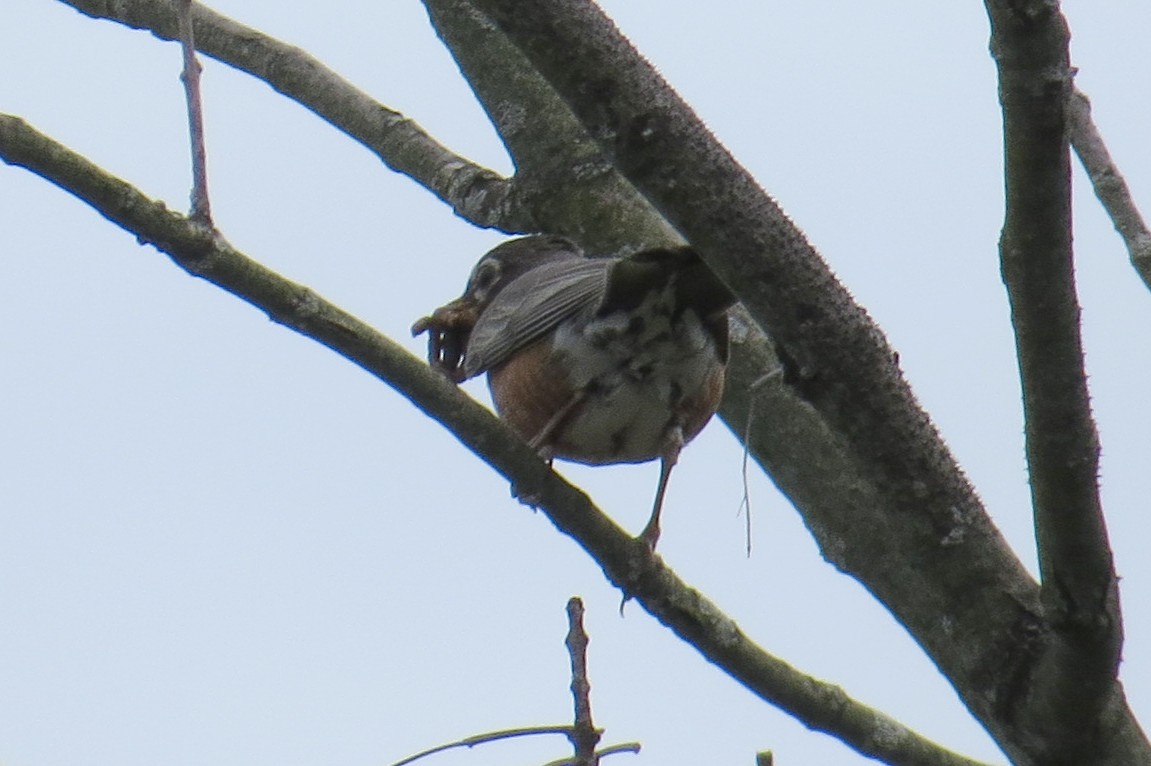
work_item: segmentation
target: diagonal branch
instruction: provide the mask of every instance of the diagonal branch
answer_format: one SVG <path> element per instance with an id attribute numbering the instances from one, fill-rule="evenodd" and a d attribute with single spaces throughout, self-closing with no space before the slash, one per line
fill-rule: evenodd
<path id="1" fill-rule="evenodd" d="M 1117 586 L 1097 484 L 1099 444 L 1090 407 L 1083 360 L 1072 254 L 1070 151 L 1067 136 L 1067 102 L 1072 86 L 1066 23 L 1055 3 L 987 1 L 992 27 L 992 52 L 997 64 L 1004 123 L 1006 215 L 1000 243 L 1002 273 L 1009 295 L 1019 363 L 1026 424 L 1026 446 L 1035 518 L 1046 626 L 1052 631 L 1039 646 L 1028 697 L 1018 701 L 1022 720 L 1043 737 L 1047 757 L 1069 762 L 1090 760 L 1095 755 L 1096 721 L 1117 691 L 1116 679 L 1122 635 Z"/>
<path id="2" fill-rule="evenodd" d="M 1015 679 L 1015 657 L 1008 649 L 1039 620 L 1035 586 L 988 519 L 977 497 L 899 373 L 897 358 L 865 311 L 853 300 L 797 228 L 595 5 L 584 0 L 542 0 L 526 5 L 509 0 L 474 0 L 524 52 L 599 141 L 623 175 L 681 231 L 739 297 L 754 321 L 771 335 L 782 363 L 786 394 L 804 403 L 787 427 L 805 428 L 802 421 L 816 420 L 828 436 L 825 449 L 807 464 L 788 460 L 786 483 L 830 465 L 818 459 L 829 453 L 851 479 L 835 502 L 806 505 L 807 499 L 827 500 L 815 483 L 800 481 L 805 518 L 829 559 L 864 583 L 912 633 L 1009 755 L 1020 748 L 1011 724 L 1001 719 L 995 706 Z M 755 448 L 780 441 L 776 453 L 787 449 L 783 434 L 761 433 Z M 755 374 L 741 373 L 739 385 L 750 386 L 772 368 L 761 366 Z"/>
<path id="3" fill-rule="evenodd" d="M 592 504 L 588 497 L 556 474 L 504 424 L 433 370 L 382 334 L 307 289 L 284 278 L 238 252 L 211 230 L 174 212 L 38 132 L 16 117 L 0 115 L 0 155 L 6 162 L 26 168 L 82 200 L 117 225 L 169 255 L 181 267 L 265 311 L 274 320 L 325 345 L 386 383 L 452 432 L 466 446 L 512 483 L 518 495 L 541 508 L 562 532 L 571 537 L 600 564 L 609 579 L 711 661 L 757 695 L 791 713 L 812 728 L 832 734 L 860 752 L 892 764 L 936 766 L 979 766 L 974 762 L 946 750 L 885 715 L 850 698 L 840 689 L 804 674 L 763 650 L 746 636 L 735 622 L 682 580 L 641 542 L 632 538 Z"/>
<path id="4" fill-rule="evenodd" d="M 1032 641 L 1043 620 L 1028 578 L 990 523 L 972 489 L 912 395 L 882 334 L 834 277 L 800 232 L 592 2 L 585 0 L 540 0 L 528 5 L 509 0 L 473 0 L 500 26 L 558 91 L 626 177 L 691 241 L 778 345 L 785 379 L 849 451 L 853 466 L 886 508 L 874 528 L 880 533 L 865 540 L 858 519 L 849 538 L 835 539 L 834 562 L 863 581 L 918 639 L 1011 758 L 1026 762 L 1045 747 L 1011 707 L 1033 679 Z M 1146 757 L 1149 747 L 1118 694 L 1107 698 L 1107 734 L 1093 727 L 1082 736 L 1100 745 L 1096 762 L 1129 763 L 1132 752 Z"/>
<path id="5" fill-rule="evenodd" d="M 560 97 L 497 27 L 476 11 L 468 0 L 423 0 L 433 27 L 457 63 L 504 143 L 516 167 L 515 183 L 538 231 L 568 235 L 590 252 L 620 254 L 638 248 L 682 244 L 682 238 L 618 173 Z"/>
<path id="6" fill-rule="evenodd" d="M 1151 235 L 1136 205 L 1121 173 L 1113 161 L 1099 132 L 1091 118 L 1091 104 L 1086 94 L 1074 88 L 1068 100 L 1068 117 L 1071 143 L 1090 179 L 1096 194 L 1128 249 L 1130 260 L 1146 286 L 1151 290 Z"/>
<path id="7" fill-rule="evenodd" d="M 196 48 L 204 54 L 265 81 L 276 90 L 310 110 L 372 151 L 390 168 L 413 179 L 452 207 L 457 214 L 480 227 L 492 227 L 511 232 L 532 230 L 518 203 L 514 183 L 446 149 L 409 118 L 373 100 L 302 50 L 221 15 L 194 1 L 192 7 Z M 116 21 L 132 28 L 147 30 L 163 40 L 179 40 L 178 20 L 172 3 L 146 0 L 60 0 L 88 16 Z"/>

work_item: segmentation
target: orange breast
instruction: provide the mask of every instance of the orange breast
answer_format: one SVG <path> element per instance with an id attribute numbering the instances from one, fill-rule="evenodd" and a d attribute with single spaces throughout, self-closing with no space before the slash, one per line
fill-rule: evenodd
<path id="1" fill-rule="evenodd" d="M 575 393 L 562 370 L 548 364 L 551 354 L 549 342 L 545 339 L 517 353 L 488 373 L 488 381 L 494 404 L 501 417 L 526 441 L 532 441 L 562 408 L 566 407 Z"/>
<path id="2" fill-rule="evenodd" d="M 553 456 L 589 464 L 643 462 L 660 457 L 666 451 L 669 432 L 679 426 L 685 443 L 695 437 L 712 417 L 723 394 L 725 367 L 709 348 L 707 374 L 689 390 L 681 390 L 679 383 L 665 379 L 613 381 L 611 385 L 601 385 L 594 381 L 582 392 L 574 389 L 562 365 L 557 365 L 549 342 L 544 340 L 520 352 L 490 372 L 488 378 L 494 403 L 501 417 L 528 442 L 537 439 L 558 414 L 567 410 L 538 446 L 548 449 Z"/>

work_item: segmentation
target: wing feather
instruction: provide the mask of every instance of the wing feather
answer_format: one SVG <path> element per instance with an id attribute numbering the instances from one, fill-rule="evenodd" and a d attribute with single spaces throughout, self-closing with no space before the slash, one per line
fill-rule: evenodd
<path id="1" fill-rule="evenodd" d="M 532 269 L 503 288 L 483 311 L 471 332 L 465 355 L 464 368 L 466 378 L 474 377 L 500 364 L 517 351 L 537 341 L 564 320 L 582 312 L 594 312 L 604 295 L 610 270 L 617 260 L 613 258 L 588 258 L 580 257 L 544 263 Z"/>

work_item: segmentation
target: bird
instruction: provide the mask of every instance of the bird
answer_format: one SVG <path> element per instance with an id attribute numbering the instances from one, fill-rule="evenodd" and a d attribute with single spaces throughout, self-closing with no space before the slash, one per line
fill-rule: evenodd
<path id="1" fill-rule="evenodd" d="M 729 352 L 728 310 L 736 299 L 690 246 L 651 248 L 622 257 L 588 255 L 568 238 L 539 233 L 506 241 L 483 255 L 472 270 L 462 295 L 413 323 L 413 336 L 428 332 L 428 362 L 457 383 L 486 373 L 496 413 L 546 460 L 557 458 L 590 465 L 637 463 L 660 459 L 661 468 L 651 515 L 638 537 L 654 551 L 661 532 L 660 516 L 670 474 L 684 446 L 701 431 L 717 410 L 723 391 Z"/>

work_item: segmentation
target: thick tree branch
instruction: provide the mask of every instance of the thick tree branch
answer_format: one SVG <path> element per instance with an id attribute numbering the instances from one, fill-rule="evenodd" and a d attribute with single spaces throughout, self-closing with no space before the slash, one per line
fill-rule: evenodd
<path id="1" fill-rule="evenodd" d="M 995 702 L 1014 673 L 1007 651 L 1037 618 L 1034 584 L 1007 548 L 899 374 L 895 355 L 864 311 L 857 306 L 792 223 L 593 4 L 579 0 L 544 0 L 527 6 L 507 0 L 477 0 L 562 95 L 627 178 L 695 245 L 777 343 L 789 392 L 781 397 L 801 401 L 830 437 L 827 450 L 813 466 L 781 460 L 796 475 L 847 462 L 847 486 L 836 502 L 803 509 L 829 560 L 858 578 L 897 615 L 953 682 L 970 707 L 1007 748 L 1013 738 L 995 716 Z M 762 442 L 774 441 L 772 433 L 761 431 Z M 820 493 L 808 483 L 808 498 Z"/>
<path id="2" fill-rule="evenodd" d="M 528 6 L 509 0 L 475 0 L 545 75 L 624 174 L 696 246 L 780 347 L 785 378 L 845 447 L 856 471 L 887 511 L 877 519 L 855 520 L 852 536 L 823 541 L 825 554 L 863 581 L 903 622 L 950 678 L 973 711 L 1014 759 L 1026 761 L 1037 747 L 1007 708 L 1030 669 L 1027 647 L 1042 618 L 1032 583 L 991 525 L 971 489 L 898 372 L 895 357 L 872 322 L 850 298 L 795 227 L 593 4 L 584 0 L 541 0 Z M 1110 710 L 1129 728 L 1132 719 L 1121 705 Z M 1140 734 L 1131 740 L 1142 755 L 1148 755 Z M 831 529 L 842 520 L 822 519 Z"/>
<path id="3" fill-rule="evenodd" d="M 736 623 L 676 576 L 674 572 L 591 503 L 588 497 L 549 469 L 536 453 L 504 424 L 421 361 L 377 331 L 307 289 L 284 278 L 238 252 L 208 228 L 170 210 L 12 116 L 0 115 L 0 155 L 6 162 L 26 168 L 89 204 L 107 219 L 170 256 L 181 267 L 267 312 L 270 318 L 325 345 L 386 383 L 452 432 L 461 442 L 513 484 L 519 497 L 541 508 L 561 531 L 571 537 L 600 564 L 609 580 L 752 692 L 792 713 L 810 727 L 835 735 L 860 752 L 892 764 L 936 766 L 978 766 L 972 761 L 947 751 L 886 716 L 848 697 L 841 689 L 805 675 L 760 648 L 744 635 Z"/>
<path id="4" fill-rule="evenodd" d="M 263 80 L 280 93 L 301 104 L 375 153 L 391 169 L 410 177 L 452 207 L 457 214 L 476 225 L 512 232 L 533 230 L 517 200 L 516 184 L 446 149 L 410 119 L 370 98 L 305 52 L 218 14 L 199 3 L 192 4 L 196 48 L 202 53 Z M 91 17 L 116 21 L 129 27 L 150 31 L 161 40 L 179 40 L 179 30 L 173 3 L 150 0 L 60 0 Z"/>
<path id="5" fill-rule="evenodd" d="M 674 244 L 683 240 L 614 167 L 606 172 L 599 170 L 608 160 L 560 96 L 504 34 L 464 0 L 424 0 L 433 21 L 508 146 L 518 169 L 516 175 L 530 177 L 545 190 L 527 201 L 542 231 L 566 233 L 594 252 L 622 253 L 638 247 Z M 731 365 L 720 415 L 740 441 L 750 434 L 748 448 L 757 461 L 796 504 L 830 560 L 838 559 L 842 539 L 859 539 L 862 528 L 880 540 L 887 538 L 884 499 L 871 490 L 839 440 L 778 372 L 782 366 L 769 339 L 745 313 L 736 315 Z M 850 513 L 844 513 L 845 498 L 850 498 Z M 596 156 L 588 155 L 587 146 L 595 145 Z"/>
<path id="6" fill-rule="evenodd" d="M 621 254 L 643 248 L 681 244 L 682 239 L 636 190 L 621 177 L 560 97 L 505 36 L 466 0 L 424 0 L 432 23 L 442 41 L 455 58 L 516 164 L 516 186 L 537 230 L 567 235 L 591 252 Z"/>
<path id="7" fill-rule="evenodd" d="M 514 183 L 481 195 L 471 195 L 469 182 L 440 184 L 454 175 L 435 171 L 442 148 L 416 131 L 417 154 L 426 148 L 433 161 L 405 172 L 403 159 L 391 159 L 392 165 L 430 188 L 478 225 L 498 225 L 508 231 L 524 228 L 568 234 L 593 251 L 619 253 L 633 248 L 679 242 L 679 237 L 645 199 L 609 165 L 570 110 L 506 38 L 463 0 L 429 0 L 427 4 L 434 25 L 461 65 L 521 168 Z M 779 432 L 778 423 L 791 423 L 787 440 L 756 438 L 751 446 L 758 463 L 775 476 L 782 489 L 809 513 L 808 523 L 827 532 L 817 536 L 826 550 L 835 550 L 839 539 L 855 535 L 848 516 L 842 513 L 844 495 L 857 481 L 843 461 L 826 458 L 839 451 L 837 438 L 807 416 L 808 406 L 777 378 L 753 387 L 733 375 L 720 413 L 740 439 L 747 431 L 759 436 Z M 385 157 L 392 143 L 376 140 L 378 132 L 400 116 L 375 103 L 298 50 L 200 8 L 196 28 L 210 30 L 207 41 L 199 39 L 204 51 L 265 81 Z M 172 36 L 167 10 L 162 5 L 130 0 L 116 4 L 82 0 L 66 0 L 84 13 L 152 31 L 160 38 Z M 762 378 L 764 371 L 778 367 L 770 342 L 754 324 L 746 323 L 739 333 L 734 355 L 740 378 L 749 384 Z M 268 60 L 302 61 L 286 68 L 263 63 Z M 449 155 L 445 160 L 448 168 L 464 161 Z M 466 200 L 480 201 L 481 214 Z M 288 78 L 285 71 L 302 70 L 302 74 Z M 882 530 L 882 525 L 867 523 L 867 529 Z M 855 517 L 866 516 L 857 502 Z"/>
<path id="8" fill-rule="evenodd" d="M 525 69 L 521 56 L 502 36 L 464 3 L 447 0 L 433 0 L 427 4 L 440 34 L 456 53 L 485 104 L 499 103 L 503 110 L 488 110 L 504 135 L 513 134 L 519 139 L 508 142 L 521 168 L 530 167 L 528 173 L 517 173 L 517 186 L 540 186 L 541 194 L 530 194 L 532 216 L 542 230 L 565 232 L 602 252 L 615 252 L 634 246 L 663 244 L 678 238 L 665 222 L 599 155 L 585 154 L 583 162 L 571 162 L 573 149 L 590 146 L 586 132 L 538 75 Z M 776 381 L 753 389 L 732 385 L 723 412 L 741 435 L 752 412 L 751 397 L 757 397 L 756 420 L 763 423 L 796 422 L 783 453 L 762 450 L 756 455 L 762 465 L 776 466 L 792 496 L 826 508 L 828 514 L 843 517 L 841 496 L 830 490 L 850 484 L 850 472 L 841 464 L 824 458 L 836 438 L 801 416 L 808 406 L 795 396 L 763 396 L 780 385 Z M 200 41 L 204 51 L 270 81 L 276 89 L 289 94 L 323 116 L 327 107 L 310 99 L 307 87 L 291 88 L 278 78 L 279 68 L 252 66 L 247 57 L 248 36 L 260 47 L 295 51 L 260 35 L 228 22 L 217 23 L 205 12 L 197 25 L 208 24 L 219 38 Z M 738 335 L 739 357 L 761 361 L 772 358 L 766 339 L 755 326 L 746 326 Z M 150 9 L 131 1 L 105 12 L 133 26 L 155 25 L 159 36 L 166 34 L 165 17 L 144 19 L 140 14 Z M 831 470 L 830 476 L 816 472 L 792 472 L 786 467 L 789 462 Z M 514 116 L 532 115 L 531 129 L 509 130 Z M 558 179 L 540 171 L 540 163 L 549 157 Z M 354 104 L 364 96 L 336 82 Z M 790 487 L 787 477 L 796 476 L 809 487 Z M 324 76 L 318 84 L 324 89 L 333 88 L 332 78 Z M 557 189 L 579 190 L 575 195 L 556 194 Z M 778 417 L 776 406 L 788 410 L 787 417 Z M 467 50 L 483 50 L 483 56 L 468 56 Z M 355 128 L 327 118 L 339 127 L 350 131 Z M 850 531 L 832 530 L 837 539 Z M 543 113 L 549 118 L 538 122 L 533 116 Z M 752 429 L 755 434 L 767 433 L 766 427 Z M 534 129 L 546 125 L 553 135 Z M 752 381 L 763 374 L 749 370 Z M 838 694 L 823 696 L 838 703 Z M 835 711 L 819 717 L 835 719 Z"/>
<path id="9" fill-rule="evenodd" d="M 822 431 L 831 450 L 814 464 L 764 426 L 752 430 L 757 457 L 801 506 L 828 559 L 861 579 L 904 622 L 954 682 L 969 705 L 1017 761 L 1034 751 L 1009 715 L 1020 694 L 1028 689 L 1044 627 L 1034 587 L 988 522 L 972 493 L 918 408 L 899 413 L 910 397 L 882 340 L 856 360 L 850 352 L 836 359 L 837 347 L 876 341 L 876 331 L 859 309 L 819 283 L 831 276 L 769 199 L 766 210 L 769 226 L 757 228 L 766 209 L 753 199 L 763 193 L 720 151 L 698 153 L 707 162 L 719 157 L 718 172 L 701 174 L 676 147 L 711 146 L 707 133 L 685 133 L 675 119 L 663 120 L 683 106 L 659 91 L 628 103 L 638 90 L 619 89 L 613 77 L 628 68 L 609 58 L 604 77 L 587 79 L 583 70 L 571 70 L 565 95 L 598 139 L 614 152 L 630 179 L 644 178 L 642 190 L 666 212 L 685 206 L 673 219 L 724 275 L 723 255 L 730 256 L 727 278 L 739 278 L 759 319 L 778 336 L 788 385 L 739 386 L 735 394 L 762 389 L 801 425 L 805 436 Z M 473 221 L 503 222 L 500 228 L 564 230 L 547 222 L 570 216 L 570 211 L 550 211 L 545 218 L 527 214 L 511 184 L 463 161 L 431 142 L 432 162 L 402 161 L 386 151 L 388 130 L 404 135 L 410 124 L 327 74 L 309 57 L 296 64 L 296 50 L 278 43 L 262 49 L 266 37 L 207 12 L 195 27 L 203 51 L 213 56 L 200 24 L 234 37 L 216 57 L 266 80 L 388 158 L 394 167 L 429 187 Z M 1120 734 L 1110 751 L 1097 753 L 1096 762 L 1135 762 L 1133 754 L 1147 756 L 1147 746 L 1115 687 L 1103 725 Z M 157 10 L 157 35 L 172 37 L 166 5 L 141 1 L 64 0 L 95 15 L 115 16 L 129 24 Z M 754 353 L 737 358 L 736 371 L 748 383 L 759 380 L 775 361 L 760 336 L 748 343 Z M 596 45 L 581 27 L 579 45 L 550 53 L 578 63 Z M 729 396 L 723 412 L 739 434 L 748 407 Z M 823 468 L 844 467 L 837 490 L 822 493 L 817 486 Z M 243 52 L 248 35 L 257 41 L 254 64 Z M 356 105 L 351 118 L 342 113 L 344 97 Z M 347 89 L 340 98 L 323 99 L 334 86 Z M 279 61 L 290 62 L 288 78 L 280 77 Z M 722 207 L 746 196 L 753 204 Z M 586 11 L 585 3 L 569 2 L 574 9 Z M 694 196 L 707 202 L 692 209 Z M 598 101 L 608 113 L 594 113 Z M 832 326 L 842 320 L 845 333 Z M 452 3 L 429 0 L 429 6 Z"/>
<path id="10" fill-rule="evenodd" d="M 1002 272 L 1009 294 L 1018 355 L 1026 424 L 1026 446 L 1038 542 L 1045 624 L 1048 632 L 1036 646 L 1035 666 L 1026 691 L 1013 703 L 1023 723 L 1042 743 L 1040 754 L 1049 762 L 1084 762 L 1097 757 L 1099 717 L 1117 691 L 1116 677 L 1122 640 L 1117 587 L 1097 485 L 1099 444 L 1090 409 L 1083 359 L 1072 255 L 1070 150 L 1068 145 L 1067 102 L 1073 84 L 1068 51 L 1069 32 L 1056 2 L 987 2 L 992 28 L 992 52 L 999 70 L 999 90 L 1004 119 L 1006 214 L 1000 243 Z"/>
<path id="11" fill-rule="evenodd" d="M 1068 114 L 1071 143 L 1090 179 L 1096 194 L 1127 247 L 1131 262 L 1147 287 L 1151 290 L 1151 235 L 1118 168 L 1113 161 L 1099 132 L 1091 118 L 1091 105 L 1086 95 L 1077 89 L 1073 89 L 1068 102 Z"/>

